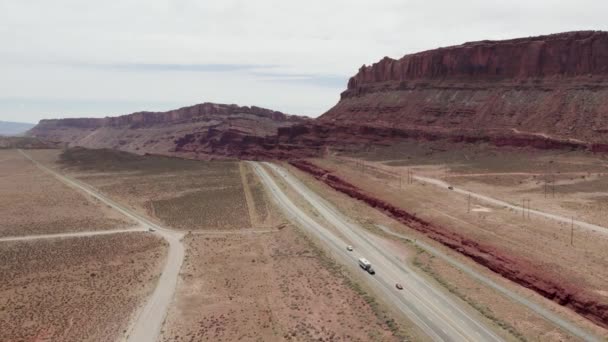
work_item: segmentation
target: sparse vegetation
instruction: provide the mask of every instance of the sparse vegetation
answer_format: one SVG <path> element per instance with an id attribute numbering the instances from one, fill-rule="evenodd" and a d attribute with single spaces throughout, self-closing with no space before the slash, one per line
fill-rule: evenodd
<path id="1" fill-rule="evenodd" d="M 234 161 L 197 161 L 157 156 L 142 156 L 114 150 L 92 150 L 78 148 L 65 150 L 60 157 L 60 164 L 68 170 L 81 172 L 77 176 L 104 192 L 140 208 L 173 228 L 185 230 L 226 229 L 246 228 L 250 226 L 238 162 Z"/>
<path id="2" fill-rule="evenodd" d="M 58 148 L 60 144 L 48 142 L 37 138 L 32 137 L 18 136 L 9 136 L 11 137 L 4 136 L 0 136 L 0 150 L 3 149 L 51 149 Z"/>
<path id="3" fill-rule="evenodd" d="M 209 188 L 175 197 L 168 199 L 157 200 L 152 202 L 156 216 L 171 227 L 188 230 L 194 230 L 209 227 L 223 227 L 246 228 L 251 226 L 247 212 L 246 204 L 243 198 L 243 188 L 236 186 L 221 188 Z"/>
<path id="4" fill-rule="evenodd" d="M 219 161 L 211 163 L 207 163 L 199 161 L 153 155 L 139 155 L 117 150 L 103 149 L 89 149 L 78 147 L 63 150 L 60 156 L 59 163 L 64 167 L 76 170 L 88 171 L 111 172 L 129 171 L 138 172 L 143 175 L 155 174 L 179 171 L 209 171 L 222 172 L 224 168 L 224 164 L 233 164 L 236 162 L 226 161 Z"/>
<path id="5" fill-rule="evenodd" d="M 0 181 L 0 236 L 19 236 L 33 234 L 49 234 L 66 232 L 103 230 L 124 228 L 133 224 L 122 216 L 102 205 L 96 200 L 76 192 L 53 177 L 40 170 L 32 163 L 15 150 L 0 151 Z"/>
<path id="6" fill-rule="evenodd" d="M 161 270 L 166 251 L 166 245 L 161 239 L 145 233 L 131 233 L 91 237 L 63 239 L 50 239 L 16 242 L 2 242 L 0 250 L 0 319 L 0 341 L 99 341 L 118 340 L 128 326 L 130 318 L 153 290 Z"/>
<path id="7" fill-rule="evenodd" d="M 181 273 L 182 280 L 174 307 L 169 314 L 162 341 L 212 340 L 217 341 L 249 340 L 326 341 L 402 341 L 392 332 L 397 330 L 397 326 L 386 313 L 379 310 L 375 300 L 342 275 L 342 269 L 312 244 L 309 239 L 295 228 L 289 225 L 283 229 L 270 233 L 241 236 L 237 234 L 215 235 L 189 235 L 186 239 L 189 253 Z"/>

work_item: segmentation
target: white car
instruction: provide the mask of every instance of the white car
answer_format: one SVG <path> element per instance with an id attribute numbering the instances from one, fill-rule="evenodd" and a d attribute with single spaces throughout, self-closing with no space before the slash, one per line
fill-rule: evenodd
<path id="1" fill-rule="evenodd" d="M 349 251 L 353 251 L 353 247 L 350 245 L 349 245 L 345 248 Z"/>

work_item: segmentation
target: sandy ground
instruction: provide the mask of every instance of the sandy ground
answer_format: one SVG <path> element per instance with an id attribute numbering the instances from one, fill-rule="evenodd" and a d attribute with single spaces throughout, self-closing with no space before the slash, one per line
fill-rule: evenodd
<path id="1" fill-rule="evenodd" d="M 381 341 L 398 340 L 388 315 L 351 280 L 305 236 L 295 228 L 287 225 L 268 200 L 263 187 L 248 166 L 235 162 L 205 162 L 149 157 L 143 159 L 105 151 L 102 157 L 81 151 L 71 157 L 70 163 L 53 164 L 58 157 L 45 152 L 33 153 L 36 158 L 100 189 L 103 193 L 134 210 L 169 226 L 189 232 L 184 239 L 186 247 L 186 258 L 180 274 L 177 291 L 162 332 L 162 341 L 302 340 Z"/>
<path id="2" fill-rule="evenodd" d="M 14 236 L 36 234 L 49 234 L 67 232 L 86 231 L 124 228 L 133 224 L 97 201 L 73 190 L 48 174 L 41 171 L 32 163 L 15 150 L 0 150 L 0 216 L 0 236 Z M 50 150 L 46 152 L 52 154 L 57 152 Z"/>
<path id="3" fill-rule="evenodd" d="M 394 340 L 388 326 L 376 317 L 371 306 L 321 259 L 310 243 L 291 226 L 272 233 L 249 235 L 245 238 L 236 234 L 221 236 L 189 236 L 186 240 L 189 252 L 183 268 L 176 302 L 170 312 L 163 335 L 162 341 L 232 341 L 236 340 L 263 341 L 279 340 L 382 341 Z"/>
<path id="4" fill-rule="evenodd" d="M 361 295 L 350 280 L 304 235 L 296 228 L 286 224 L 267 197 L 261 185 L 248 165 L 242 168 L 245 187 L 250 194 L 248 203 L 252 207 L 251 214 L 254 218 L 253 228 L 223 233 L 218 231 L 188 235 L 185 240 L 188 252 L 180 279 L 175 304 L 170 311 L 163 334 L 162 341 L 232 341 L 236 340 L 255 341 L 295 340 L 356 341 L 385 341 L 396 340 L 391 330 L 385 322 L 385 313 Z"/>
<path id="5" fill-rule="evenodd" d="M 449 210 L 464 212 L 457 215 L 466 215 L 466 198 L 463 203 L 453 196 L 447 191 L 440 191 L 428 185 L 415 184 L 402 191 L 398 190 L 399 184 L 398 180 L 391 183 L 397 190 L 390 188 L 380 174 L 372 173 L 368 166 L 364 178 L 356 166 L 342 162 L 338 163 L 332 160 L 314 160 L 318 164 L 337 171 L 339 175 L 374 193 L 378 193 L 423 217 L 438 220 L 443 224 L 457 227 L 463 231 L 471 231 L 471 234 L 480 234 L 474 231 L 480 229 L 483 234 L 488 234 L 485 241 L 500 242 L 505 246 L 516 248 L 521 253 L 536 254 L 541 255 L 545 266 L 551 268 L 559 266 L 589 280 L 599 288 L 607 283 L 602 280 L 607 269 L 603 265 L 606 259 L 600 256 L 606 251 L 601 248 L 603 241 L 596 241 L 595 236 L 589 236 L 585 241 L 591 246 L 596 246 L 595 255 L 582 249 L 568 250 L 569 241 L 555 239 L 553 234 L 547 237 L 532 228 L 540 225 L 537 221 L 529 222 L 525 229 L 519 228 L 510 237 L 504 226 L 492 225 L 485 211 L 469 213 L 469 221 L 471 216 L 480 221 L 474 230 L 460 216 L 454 215 Z M 518 333 L 530 340 L 537 340 L 539 335 L 549 337 L 559 336 L 564 340 L 572 339 L 566 334 L 548 323 L 542 318 L 519 305 L 514 303 L 458 271 L 447 272 L 447 265 L 436 259 L 431 268 L 441 275 L 443 281 L 437 283 L 443 287 L 447 283 L 459 288 L 474 304 L 474 310 L 491 312 L 492 320 L 501 325 L 515 327 L 516 334 L 511 334 L 515 340 Z M 373 225 L 379 223 L 433 245 L 452 255 L 458 260 L 467 264 L 513 290 L 564 315 L 585 328 L 607 337 L 607 332 L 572 312 L 544 299 L 540 296 L 503 279 L 492 272 L 455 253 L 360 202 L 355 201 L 344 195 L 336 192 L 294 168 L 289 168 L 292 172 L 331 202 L 372 232 L 378 234 L 383 234 Z M 568 268 L 557 264 L 561 260 L 567 260 Z M 450 216 L 438 214 L 437 210 L 447 212 Z M 553 249 L 549 249 L 549 241 L 556 245 Z M 590 266 L 596 273 L 587 272 Z M 415 258 L 410 258 L 409 262 L 414 262 Z M 488 231 L 491 226 L 495 231 Z M 404 255 L 409 252 L 405 248 Z"/>
<path id="6" fill-rule="evenodd" d="M 520 205 L 523 199 L 529 199 L 531 208 L 542 208 L 553 213 L 596 224 L 608 226 L 608 158 L 604 155 L 578 151 L 548 151 L 528 149 L 502 149 L 466 144 L 457 144 L 448 147 L 426 142 L 414 144 L 406 143 L 402 146 L 373 149 L 357 156 L 372 162 L 380 163 L 406 175 L 408 169 L 419 175 L 442 179 L 471 191 L 478 192 Z"/>
<path id="7" fill-rule="evenodd" d="M 153 289 L 160 272 L 166 252 L 166 247 L 163 241 L 147 233 L 123 233 L 103 236 L 6 242 L 0 242 L 0 331 L 0 341 L 108 341 L 120 339 L 128 325 L 131 317 L 144 302 Z"/>

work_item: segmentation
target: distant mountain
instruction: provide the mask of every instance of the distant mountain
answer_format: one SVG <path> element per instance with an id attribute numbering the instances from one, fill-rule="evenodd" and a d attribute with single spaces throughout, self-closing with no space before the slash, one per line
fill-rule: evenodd
<path id="1" fill-rule="evenodd" d="M 24 134 L 27 131 L 35 126 L 35 124 L 26 123 L 12 122 L 0 121 L 0 136 L 11 136 Z"/>
<path id="2" fill-rule="evenodd" d="M 278 129 L 309 121 L 308 118 L 283 113 L 263 108 L 211 103 L 204 103 L 165 112 L 139 112 L 122 116 L 99 118 L 76 118 L 41 120 L 27 135 L 48 141 L 66 143 L 70 146 L 78 146 L 90 148 L 111 148 L 141 154 L 147 153 L 179 156 L 191 158 L 204 158 L 211 155 L 236 156 L 242 157 L 264 155 L 273 155 L 276 141 L 266 141 L 266 137 L 276 137 Z"/>

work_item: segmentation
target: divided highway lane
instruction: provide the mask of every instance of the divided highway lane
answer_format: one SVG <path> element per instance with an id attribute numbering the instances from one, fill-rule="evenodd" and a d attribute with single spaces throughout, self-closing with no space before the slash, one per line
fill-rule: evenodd
<path id="1" fill-rule="evenodd" d="M 341 260 L 350 265 L 356 265 L 359 257 L 366 257 L 376 270 L 376 274 L 366 277 L 377 292 L 410 318 L 415 323 L 434 341 L 502 341 L 502 339 L 480 323 L 476 321 L 443 294 L 435 289 L 428 283 L 405 265 L 387 254 L 368 240 L 363 228 L 350 222 L 332 206 L 313 192 L 282 168 L 272 164 L 265 164 L 281 177 L 328 221 L 346 237 L 347 241 L 342 239 L 312 219 L 292 202 L 260 164 L 252 162 L 254 169 L 281 209 L 295 222 L 317 236 L 330 247 Z M 345 245 L 354 245 L 355 252 L 346 252 Z M 395 283 L 402 283 L 404 291 L 395 290 Z"/>
<path id="2" fill-rule="evenodd" d="M 133 220 L 146 229 L 152 228 L 170 244 L 166 263 L 154 292 L 136 318 L 134 323 L 126 335 L 126 340 L 135 342 L 146 341 L 156 341 L 159 335 L 174 294 L 180 269 L 184 259 L 185 251 L 181 240 L 183 233 L 171 230 L 158 225 L 108 198 L 88 185 L 61 174 L 39 163 L 23 151 L 19 150 L 22 155 L 31 161 L 40 169 L 52 175 L 65 184 L 90 195 L 113 208 Z"/>
<path id="3" fill-rule="evenodd" d="M 432 246 L 421 241 L 415 241 L 414 243 L 430 253 L 442 259 L 458 269 L 488 286 L 496 290 L 512 300 L 521 304 L 532 310 L 554 324 L 585 341 L 592 342 L 600 342 L 601 338 L 576 326 L 576 325 L 561 317 L 557 314 L 510 290 L 478 272 L 472 268 L 454 259 Z M 382 225 L 375 225 L 388 234 L 402 239 L 413 240 L 412 238 L 403 234 L 397 233 Z"/>

